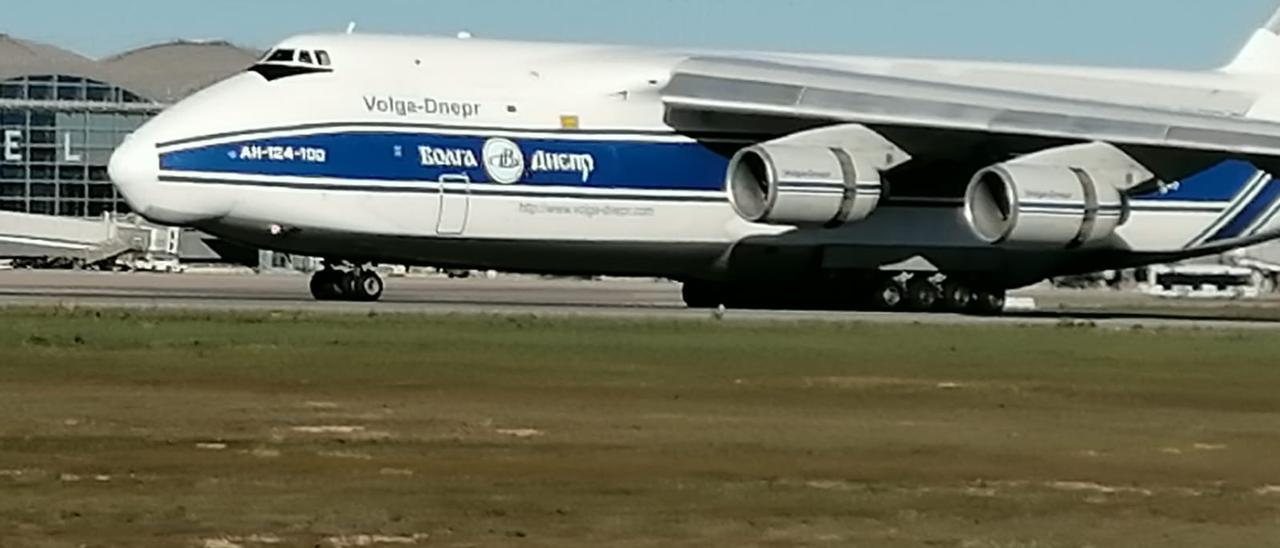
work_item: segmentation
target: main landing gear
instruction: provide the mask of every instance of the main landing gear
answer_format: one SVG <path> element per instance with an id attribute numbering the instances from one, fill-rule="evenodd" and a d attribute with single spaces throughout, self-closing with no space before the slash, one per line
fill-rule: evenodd
<path id="1" fill-rule="evenodd" d="M 988 286 L 957 277 L 946 277 L 935 274 L 914 273 L 878 274 L 845 278 L 825 282 L 791 285 L 762 283 L 738 284 L 692 281 L 684 283 L 683 298 L 690 308 L 714 308 L 721 305 L 733 307 L 779 309 L 863 310 L 960 313 L 989 316 L 1003 314 L 1006 302 L 1006 291 L 1002 288 Z"/>
<path id="2" fill-rule="evenodd" d="M 380 276 L 374 271 L 361 267 L 350 269 L 337 269 L 326 265 L 324 269 L 313 274 L 310 283 L 310 290 L 315 300 L 324 301 L 374 302 L 380 299 L 384 290 L 384 283 Z"/>
<path id="3" fill-rule="evenodd" d="M 865 301 L 871 309 L 888 311 L 935 312 L 948 312 L 981 315 L 998 315 L 1003 313 L 1006 302 L 1006 290 L 973 284 L 960 279 L 947 278 L 937 275 L 903 273 L 896 276 L 881 276 L 875 279 L 872 290 Z"/>

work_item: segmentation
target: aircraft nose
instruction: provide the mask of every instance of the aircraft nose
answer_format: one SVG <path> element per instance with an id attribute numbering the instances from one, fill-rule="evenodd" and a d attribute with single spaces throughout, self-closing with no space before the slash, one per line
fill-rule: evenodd
<path id="1" fill-rule="evenodd" d="M 136 212 L 149 220 L 160 224 L 185 226 L 222 218 L 229 214 L 230 207 L 225 196 L 209 189 L 196 189 L 183 187 L 161 181 L 161 162 L 156 140 L 135 134 L 128 138 L 113 154 L 108 165 L 109 176 L 125 199 Z"/>
<path id="2" fill-rule="evenodd" d="M 158 186 L 159 158 L 154 143 L 130 135 L 116 150 L 111 157 L 108 166 L 108 172 L 111 179 L 128 203 L 137 211 L 145 216 L 148 208 L 152 205 L 147 198 L 148 191 Z"/>

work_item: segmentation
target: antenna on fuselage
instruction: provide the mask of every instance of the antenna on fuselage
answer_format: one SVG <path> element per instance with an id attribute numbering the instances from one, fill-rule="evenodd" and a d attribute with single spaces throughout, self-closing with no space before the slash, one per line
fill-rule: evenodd
<path id="1" fill-rule="evenodd" d="M 349 34 L 347 35 L 353 34 L 358 24 L 354 21 L 350 21 L 346 29 L 346 34 Z"/>

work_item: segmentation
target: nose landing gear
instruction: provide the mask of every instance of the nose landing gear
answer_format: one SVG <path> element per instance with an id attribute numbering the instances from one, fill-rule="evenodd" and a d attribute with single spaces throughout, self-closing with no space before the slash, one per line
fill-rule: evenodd
<path id="1" fill-rule="evenodd" d="M 310 290 L 314 298 L 319 301 L 375 302 L 381 299 L 385 286 L 383 280 L 376 272 L 362 267 L 347 270 L 337 269 L 326 265 L 324 269 L 314 273 L 310 281 Z"/>

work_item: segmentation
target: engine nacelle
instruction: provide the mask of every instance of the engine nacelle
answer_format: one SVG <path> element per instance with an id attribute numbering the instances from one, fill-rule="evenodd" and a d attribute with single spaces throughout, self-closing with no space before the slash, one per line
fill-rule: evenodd
<path id="1" fill-rule="evenodd" d="M 882 193 L 882 172 L 910 160 L 910 155 L 877 133 L 863 126 L 852 124 L 810 130 L 742 149 L 729 161 L 726 184 L 731 203 L 741 217 L 749 222 L 796 226 L 814 226 L 833 227 L 867 218 L 878 206 Z"/>
<path id="2" fill-rule="evenodd" d="M 964 213 L 968 224 L 977 237 L 991 244 L 1008 244 L 1017 246 L 1075 248 L 1107 239 L 1128 218 L 1128 202 L 1112 181 L 1114 172 L 1047 164 L 1010 162 L 983 169 L 976 174 L 966 191 Z"/>
<path id="3" fill-rule="evenodd" d="M 739 215 L 750 222 L 804 226 L 836 226 L 865 219 L 876 209 L 882 193 L 882 183 L 879 172 L 866 166 L 859 170 L 856 158 L 846 150 L 832 148 L 762 144 L 744 149 L 734 156 L 729 165 L 728 185 L 732 204 Z"/>

